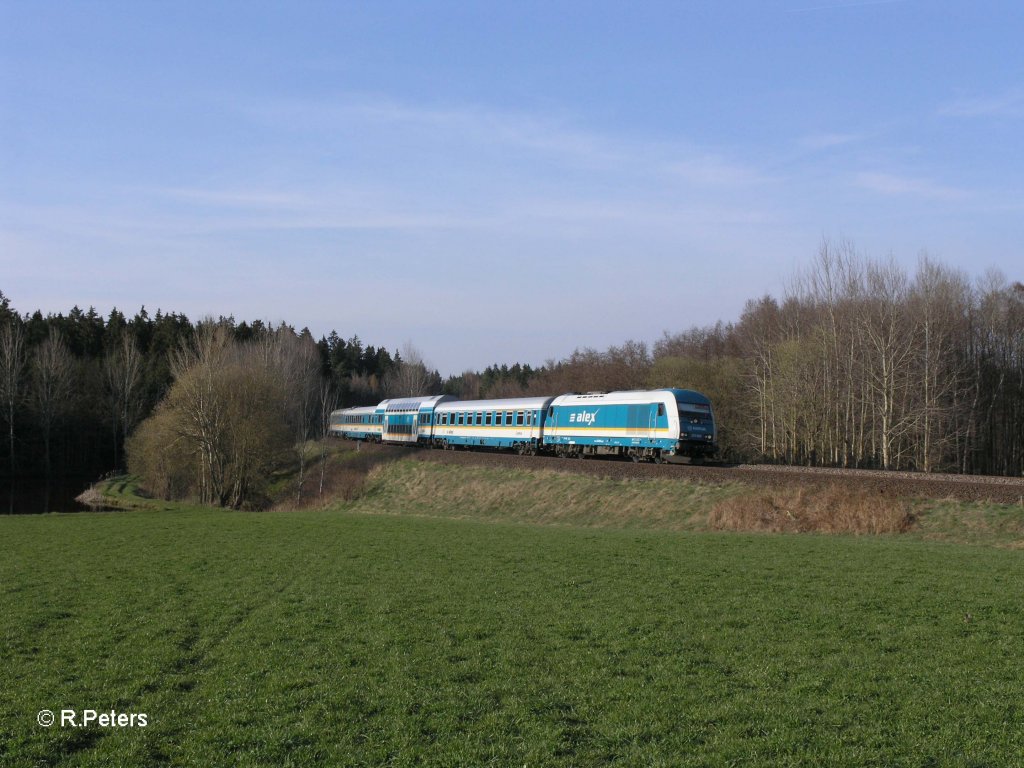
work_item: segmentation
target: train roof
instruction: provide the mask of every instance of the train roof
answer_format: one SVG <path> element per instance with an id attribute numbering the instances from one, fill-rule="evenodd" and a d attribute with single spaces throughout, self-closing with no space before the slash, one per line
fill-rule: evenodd
<path id="1" fill-rule="evenodd" d="M 340 413 L 358 414 L 359 415 L 375 413 L 377 406 L 359 406 L 357 407 L 351 407 L 332 411 L 332 415 Z"/>
<path id="2" fill-rule="evenodd" d="M 695 391 L 672 388 L 655 390 L 640 390 L 601 392 L 597 392 L 582 394 L 566 394 L 555 398 L 553 405 L 558 406 L 574 406 L 596 404 L 621 404 L 663 402 L 673 397 L 677 403 L 685 403 L 705 405 L 710 405 L 710 400 L 704 395 Z"/>
<path id="3" fill-rule="evenodd" d="M 710 399 L 705 395 L 699 392 L 692 390 L 676 388 L 667 388 L 664 390 L 674 394 L 677 402 L 682 403 L 707 405 L 711 405 Z"/>
<path id="4" fill-rule="evenodd" d="M 455 399 L 450 395 L 435 395 L 433 396 L 417 396 L 401 398 L 384 399 L 377 407 L 378 411 L 386 411 L 390 412 L 401 411 L 409 412 L 424 409 L 428 410 L 439 403 Z"/>
<path id="5" fill-rule="evenodd" d="M 511 398 L 487 400 L 452 400 L 438 406 L 436 411 L 483 410 L 500 410 L 507 409 L 511 410 L 518 409 L 540 410 L 546 408 L 554 398 L 549 396 L 546 397 Z"/>

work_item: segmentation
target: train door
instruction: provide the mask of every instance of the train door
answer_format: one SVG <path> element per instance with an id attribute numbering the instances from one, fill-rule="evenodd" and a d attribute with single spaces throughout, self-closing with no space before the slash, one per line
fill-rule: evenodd
<path id="1" fill-rule="evenodd" d="M 648 433 L 647 435 L 648 439 L 653 439 L 657 437 L 657 430 L 659 417 L 664 415 L 664 405 L 660 403 L 655 403 L 650 405 L 649 410 Z"/>

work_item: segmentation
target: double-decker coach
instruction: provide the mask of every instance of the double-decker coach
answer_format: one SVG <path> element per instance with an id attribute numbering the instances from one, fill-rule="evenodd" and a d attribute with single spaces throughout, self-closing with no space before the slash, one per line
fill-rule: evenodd
<path id="1" fill-rule="evenodd" d="M 419 397 L 383 400 L 377 407 L 383 415 L 383 424 L 382 441 L 389 444 L 406 445 L 429 444 L 436 405 L 455 399 L 448 394 L 439 396 Z"/>

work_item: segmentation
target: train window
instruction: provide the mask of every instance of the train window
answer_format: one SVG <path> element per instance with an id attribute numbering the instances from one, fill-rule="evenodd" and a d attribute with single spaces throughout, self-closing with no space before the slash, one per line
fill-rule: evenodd
<path id="1" fill-rule="evenodd" d="M 665 415 L 665 409 L 664 404 L 659 403 L 661 404 L 658 404 L 657 417 L 661 417 Z"/>
<path id="2" fill-rule="evenodd" d="M 485 425 L 489 427 L 492 423 L 493 414 L 491 412 L 487 412 L 485 415 Z"/>
<path id="3" fill-rule="evenodd" d="M 526 423 L 527 425 L 531 425 L 533 424 L 533 420 L 534 414 L 532 411 L 530 411 L 526 413 Z"/>
<path id="4" fill-rule="evenodd" d="M 549 418 L 553 418 L 553 406 L 551 406 L 550 408 L 549 406 L 548 417 Z"/>
<path id="5" fill-rule="evenodd" d="M 516 426 L 520 426 L 524 424 L 524 412 L 518 411 L 516 415 Z"/>
<path id="6" fill-rule="evenodd" d="M 505 411 L 505 421 L 506 425 L 513 425 L 513 411 Z"/>
<path id="7" fill-rule="evenodd" d="M 477 412 L 476 415 L 476 420 L 475 422 L 478 426 L 483 424 L 483 416 L 482 412 Z"/>
<path id="8" fill-rule="evenodd" d="M 463 425 L 464 423 L 464 415 L 460 412 L 457 416 L 457 424 L 459 425 Z"/>

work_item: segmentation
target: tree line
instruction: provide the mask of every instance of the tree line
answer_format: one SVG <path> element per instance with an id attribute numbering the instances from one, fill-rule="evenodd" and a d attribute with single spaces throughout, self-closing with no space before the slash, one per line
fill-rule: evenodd
<path id="1" fill-rule="evenodd" d="M 57 476 L 93 477 L 126 466 L 125 447 L 157 492 L 233 506 L 258 503 L 275 469 L 294 461 L 302 490 L 308 453 L 295 448 L 324 436 L 326 415 L 334 406 L 375 404 L 386 397 L 445 393 L 469 399 L 676 386 L 704 391 L 714 402 L 726 459 L 812 465 L 1018 475 L 1024 473 L 1024 286 L 991 272 L 976 280 L 923 256 L 912 275 L 892 261 L 862 258 L 851 244 L 824 241 L 812 262 L 781 296 L 749 300 L 738 320 L 666 334 L 652 345 L 634 340 L 601 351 L 585 348 L 539 366 L 501 363 L 443 379 L 410 344 L 394 353 L 333 332 L 315 341 L 309 330 L 225 317 L 191 322 L 184 314 L 140 311 L 130 318 L 115 309 L 106 317 L 74 307 L 68 314 L 18 314 L 0 292 L 0 419 L 4 426 L 2 477 L 49 483 Z"/>
<path id="2" fill-rule="evenodd" d="M 975 281 L 923 255 L 912 275 L 889 259 L 864 259 L 850 243 L 824 242 L 810 265 L 796 277 L 782 298 L 767 296 L 748 301 L 739 320 L 666 334 L 652 346 L 632 340 L 604 351 L 581 349 L 562 361 L 550 361 L 526 376 L 503 375 L 495 386 L 478 388 L 472 373 L 462 376 L 463 390 L 484 395 L 541 394 L 675 386 L 697 389 L 712 397 L 720 427 L 720 443 L 726 459 L 808 465 L 1008 475 L 1024 475 L 1024 286 L 991 271 Z"/>
<path id="3" fill-rule="evenodd" d="M 132 318 L 115 309 L 106 317 L 74 306 L 67 314 L 18 313 L 0 291 L 0 423 L 4 428 L 0 449 L 0 479 L 12 489 L 16 483 L 49 487 L 72 479 L 81 483 L 127 466 L 125 451 L 142 423 L 154 418 L 166 427 L 169 405 L 202 366 L 222 384 L 246 371 L 259 383 L 236 391 L 254 399 L 264 397 L 286 409 L 282 423 L 291 447 L 300 439 L 319 437 L 321 420 L 314 402 L 319 397 L 328 405 L 376 403 L 388 395 L 441 389 L 442 383 L 437 371 L 428 371 L 411 346 L 406 355 L 364 343 L 355 335 L 346 340 L 334 332 L 315 341 L 307 328 L 297 331 L 286 323 L 274 328 L 261 320 L 236 322 L 233 317 L 206 318 L 194 323 L 178 312 L 149 314 L 143 306 Z M 202 485 L 194 489 L 201 498 L 235 506 L 258 495 L 249 466 L 230 488 L 224 485 L 222 455 L 212 452 L 210 443 L 198 443 Z M 267 381 L 275 371 L 283 376 L 274 401 Z M 164 478 L 163 490 L 169 491 L 181 477 Z M 245 397 L 233 401 L 232 408 L 245 408 Z M 151 445 L 140 434 L 137 446 Z M 275 448 L 275 457 L 288 456 Z"/>

